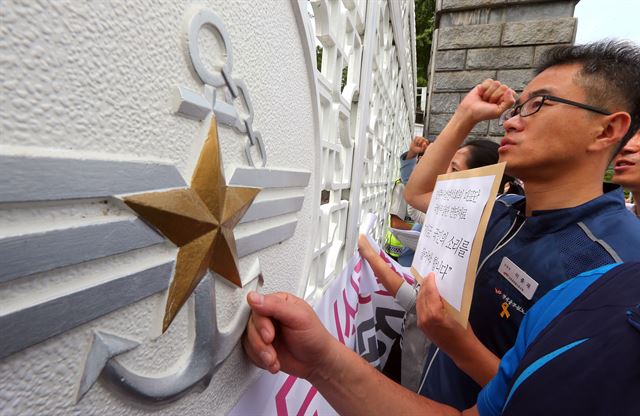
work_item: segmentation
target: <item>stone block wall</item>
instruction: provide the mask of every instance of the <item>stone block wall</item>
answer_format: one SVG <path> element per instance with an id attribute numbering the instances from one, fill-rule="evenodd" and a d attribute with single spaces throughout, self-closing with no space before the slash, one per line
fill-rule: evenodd
<path id="1" fill-rule="evenodd" d="M 432 54 L 428 101 L 424 132 L 430 136 L 437 136 L 444 127 L 460 101 L 469 90 L 487 78 L 494 78 L 509 85 L 520 93 L 533 76 L 533 69 L 544 51 L 556 45 L 574 43 L 576 23 L 573 13 L 578 0 L 440 0 L 437 5 L 436 26 Z M 497 140 L 504 131 L 495 121 L 478 124 L 469 138 L 480 138 L 489 137 Z"/>

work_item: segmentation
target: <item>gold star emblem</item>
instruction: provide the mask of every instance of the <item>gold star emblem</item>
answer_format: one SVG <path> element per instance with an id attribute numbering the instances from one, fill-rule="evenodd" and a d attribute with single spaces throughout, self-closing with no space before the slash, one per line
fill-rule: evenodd
<path id="1" fill-rule="evenodd" d="M 179 247 L 174 276 L 169 289 L 163 322 L 163 333 L 168 328 L 182 306 L 187 300 L 204 276 L 208 268 L 236 285 L 241 287 L 236 246 L 233 229 L 243 216 L 260 190 L 256 188 L 238 187 L 227 186 L 221 165 L 216 120 L 212 115 L 210 130 L 193 175 L 190 188 L 134 195 L 124 198 L 124 202 L 146 221 L 154 226 L 167 238 Z"/>

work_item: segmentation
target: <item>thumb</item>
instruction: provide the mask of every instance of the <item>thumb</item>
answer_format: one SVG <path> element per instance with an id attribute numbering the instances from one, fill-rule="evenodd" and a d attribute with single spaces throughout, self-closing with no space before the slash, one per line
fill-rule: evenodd
<path id="1" fill-rule="evenodd" d="M 301 325 L 306 315 L 305 310 L 310 308 L 302 299 L 298 298 L 291 294 L 284 292 L 278 292 L 271 294 L 263 295 L 252 291 L 247 296 L 248 302 L 253 311 L 263 316 L 270 317 L 280 322 L 286 326 L 295 328 Z"/>
<path id="2" fill-rule="evenodd" d="M 435 280 L 435 272 L 430 272 L 427 277 L 423 282 L 422 286 L 425 292 L 425 298 L 428 305 L 438 305 L 441 303 L 441 299 Z"/>

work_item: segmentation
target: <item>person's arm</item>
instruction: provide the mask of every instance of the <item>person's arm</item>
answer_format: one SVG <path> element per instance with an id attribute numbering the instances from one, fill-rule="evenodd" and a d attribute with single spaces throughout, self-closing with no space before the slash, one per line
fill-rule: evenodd
<path id="1" fill-rule="evenodd" d="M 478 415 L 476 406 L 461 413 L 456 409 L 421 396 L 392 381 L 366 362 L 354 352 L 346 348 L 341 344 L 337 344 L 332 360 L 312 374 L 308 381 L 315 386 L 322 395 L 339 414 L 348 415 L 459 415 Z"/>
<path id="2" fill-rule="evenodd" d="M 322 395 L 339 414 L 352 415 L 389 414 L 408 415 L 461 415 L 459 411 L 443 404 L 432 401 L 406 389 L 387 378 L 355 353 L 339 342 L 327 332 L 315 313 L 307 303 L 291 294 L 279 293 L 264 296 L 252 291 L 247 297 L 252 313 L 243 341 L 243 346 L 250 359 L 258 366 L 275 374 L 281 370 L 297 377 L 306 379 L 315 386 Z M 462 414 L 478 415 L 475 406 Z"/>
<path id="3" fill-rule="evenodd" d="M 438 175 L 445 173 L 456 151 L 477 123 L 486 120 L 497 118 L 500 114 L 513 105 L 515 93 L 506 86 L 498 82 L 488 79 L 473 89 L 463 100 L 448 123 L 435 141 L 428 146 L 427 150 L 408 180 L 405 190 L 405 198 L 410 205 L 424 212 L 427 210 L 436 181 Z"/>
<path id="4" fill-rule="evenodd" d="M 372 269 L 375 275 L 386 289 L 389 292 L 395 297 L 400 287 L 403 283 L 404 279 L 390 268 L 388 265 L 373 248 L 364 234 L 360 234 L 358 242 L 358 249 L 361 255 L 368 263 Z"/>
<path id="5" fill-rule="evenodd" d="M 435 186 L 437 176 L 446 172 L 450 162 L 458 148 L 462 143 L 475 124 L 462 115 L 457 111 L 437 139 L 430 145 L 424 155 L 416 166 L 408 180 L 405 189 L 405 198 L 408 204 L 421 211 L 426 212 L 430 202 L 432 192 Z"/>
<path id="6" fill-rule="evenodd" d="M 392 228 L 406 230 L 411 230 L 413 225 L 401 219 L 396 215 L 392 214 L 390 214 L 390 224 Z"/>
<path id="7" fill-rule="evenodd" d="M 485 386 L 497 373 L 500 362 L 500 359 L 484 346 L 474 334 L 470 325 L 465 329 L 447 313 L 435 283 L 435 273 L 430 273 L 423 283 L 417 297 L 416 306 L 418 325 L 431 340 L 454 361 L 457 366 L 481 386 Z"/>

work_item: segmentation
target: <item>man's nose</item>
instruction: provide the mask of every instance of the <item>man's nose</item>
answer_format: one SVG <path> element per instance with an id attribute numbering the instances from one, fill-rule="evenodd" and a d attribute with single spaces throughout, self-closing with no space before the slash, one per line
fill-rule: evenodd
<path id="1" fill-rule="evenodd" d="M 624 155 L 629 154 L 640 152 L 640 140 L 638 140 L 634 141 L 632 137 L 632 140 L 629 140 L 622 149 L 621 153 Z"/>
<path id="2" fill-rule="evenodd" d="M 622 150 L 623 155 L 624 154 L 640 152 L 640 131 L 633 136 L 631 138 L 625 145 Z"/>
<path id="3" fill-rule="evenodd" d="M 505 130 L 505 132 L 513 131 L 517 131 L 522 129 L 522 120 L 521 115 L 517 114 L 503 122 L 503 127 Z"/>

